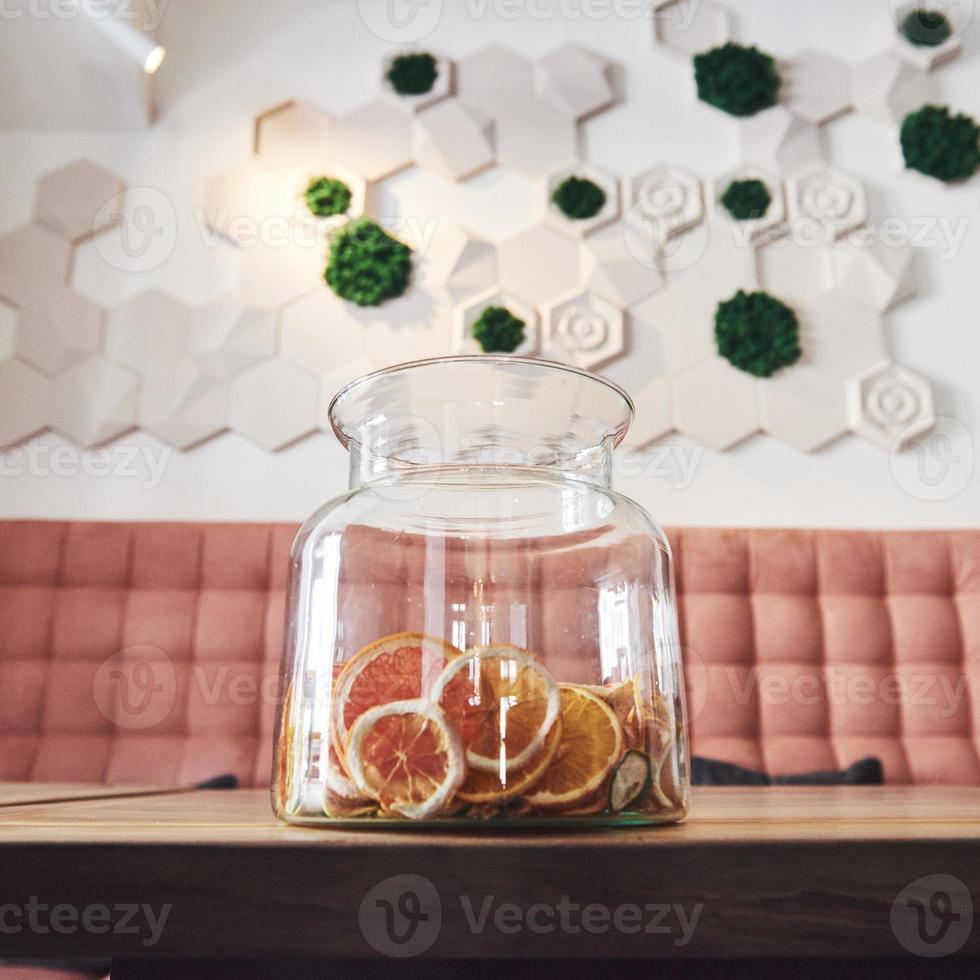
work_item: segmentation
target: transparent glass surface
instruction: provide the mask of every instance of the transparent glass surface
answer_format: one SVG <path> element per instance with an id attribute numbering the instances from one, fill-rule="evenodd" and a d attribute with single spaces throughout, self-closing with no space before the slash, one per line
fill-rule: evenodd
<path id="1" fill-rule="evenodd" d="M 329 408 L 333 429 L 350 454 L 350 492 L 324 505 L 300 530 L 292 550 L 273 794 L 274 812 L 291 823 L 370 826 L 607 825 L 675 822 L 688 812 L 688 781 L 682 679 L 669 545 L 641 507 L 611 489 L 612 453 L 629 426 L 634 409 L 626 393 L 604 379 L 560 364 L 514 357 L 474 356 L 414 362 L 361 378 L 338 394 Z"/>

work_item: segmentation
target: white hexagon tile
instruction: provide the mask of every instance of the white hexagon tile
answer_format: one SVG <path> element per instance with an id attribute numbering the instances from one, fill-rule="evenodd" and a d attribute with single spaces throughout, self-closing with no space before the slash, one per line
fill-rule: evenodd
<path id="1" fill-rule="evenodd" d="M 473 336 L 473 326 L 487 307 L 497 307 L 505 309 L 523 322 L 523 340 L 511 353 L 518 355 L 533 355 L 539 351 L 539 318 L 535 309 L 519 297 L 505 291 L 495 289 L 474 297 L 467 302 L 459 305 L 454 312 L 453 319 L 452 347 L 454 353 L 464 353 L 477 354 L 482 353 L 481 347 Z"/>
<path id="2" fill-rule="evenodd" d="M 462 180 L 475 174 L 494 163 L 494 125 L 492 119 L 481 111 L 452 98 L 443 100 L 419 113 L 415 118 L 412 145 L 415 162 L 420 166 L 450 181 Z"/>
<path id="3" fill-rule="evenodd" d="M 272 451 L 327 426 L 326 406 L 335 389 L 378 366 L 455 351 L 479 352 L 472 325 L 488 305 L 505 306 L 526 324 L 518 354 L 542 353 L 607 374 L 630 389 L 639 411 L 628 445 L 638 448 L 675 430 L 722 451 L 762 431 L 804 452 L 816 451 L 849 431 L 885 446 L 913 437 L 933 423 L 929 381 L 891 361 L 882 315 L 913 293 L 911 249 L 872 235 L 866 187 L 828 158 L 821 130 L 851 108 L 893 127 L 934 93 L 930 70 L 959 51 L 958 35 L 933 49 L 914 49 L 896 31 L 887 50 L 849 65 L 828 52 L 803 50 L 778 62 L 783 79 L 780 104 L 743 119 L 712 111 L 710 124 L 733 130 L 741 161 L 722 174 L 702 175 L 656 155 L 622 179 L 589 159 L 588 122 L 630 91 L 629 70 L 584 45 L 566 44 L 535 59 L 495 44 L 457 58 L 435 54 L 436 77 L 428 92 L 403 96 L 387 77 L 398 51 L 377 62 L 377 87 L 341 116 L 299 99 L 256 110 L 251 152 L 202 181 L 199 207 L 209 228 L 239 248 L 240 288 L 195 306 L 151 288 L 105 310 L 76 292 L 70 280 L 74 248 L 111 227 L 126 189 L 122 178 L 87 160 L 68 161 L 38 178 L 33 222 L 0 234 L 0 445 L 15 443 L 49 427 L 85 446 L 101 445 L 138 425 L 180 450 L 190 449 L 229 429 Z M 467 180 L 466 226 L 449 194 L 431 196 L 433 214 L 413 213 L 423 226 L 408 292 L 375 308 L 360 308 L 336 297 L 323 280 L 331 234 L 354 215 L 389 216 L 386 207 L 412 179 L 443 187 Z M 754 378 L 718 356 L 714 331 L 716 306 L 738 292 L 762 289 L 788 305 L 798 318 L 801 357 L 769 378 Z M 720 0 L 654 0 L 652 32 L 676 65 L 737 35 L 733 17 Z M 506 232 L 481 224 L 473 200 L 495 209 L 495 173 L 526 185 L 528 205 Z M 738 221 L 721 201 L 733 180 L 761 180 L 770 194 L 766 214 Z M 327 219 L 311 215 L 303 196 L 316 176 L 338 177 L 351 190 L 351 202 Z"/>
<path id="4" fill-rule="evenodd" d="M 312 106 L 298 102 L 290 102 L 269 110 L 255 119 L 254 149 L 257 159 L 274 172 L 287 177 L 297 174 L 328 174 L 334 163 L 334 123 L 330 116 Z"/>
<path id="5" fill-rule="evenodd" d="M 70 368 L 59 376 L 53 387 L 48 409 L 48 424 L 83 447 L 93 447 L 110 441 L 136 426 L 139 391 L 139 380 L 136 374 L 100 355 L 96 355 Z"/>
<path id="6" fill-rule="evenodd" d="M 542 343 L 543 355 L 565 360 L 583 368 L 593 370 L 616 357 L 622 352 L 625 342 L 625 318 L 623 309 L 595 293 L 583 291 L 548 308 L 544 315 L 544 335 Z"/>
<path id="7" fill-rule="evenodd" d="M 883 361 L 848 383 L 850 423 L 854 432 L 886 449 L 891 449 L 900 441 L 906 443 L 931 429 L 935 422 L 932 388 L 928 381 L 912 371 L 887 361 Z"/>
<path id="8" fill-rule="evenodd" d="M 0 448 L 11 446 L 34 435 L 47 427 L 48 406 L 51 394 L 51 380 L 24 364 L 12 359 L 1 359 L 0 364 Z"/>
<path id="9" fill-rule="evenodd" d="M 319 402 L 319 391 L 316 379 L 313 375 L 285 359 L 277 358 L 265 362 L 238 375 L 229 384 L 228 424 L 230 428 L 268 450 L 278 450 L 314 431 L 317 427 L 317 414 Z"/>
<path id="10" fill-rule="evenodd" d="M 37 186 L 35 213 L 37 222 L 70 242 L 74 243 L 101 232 L 119 219 L 118 214 L 113 215 L 107 205 L 124 192 L 125 184 L 119 177 L 87 160 L 78 160 L 41 176 Z"/>

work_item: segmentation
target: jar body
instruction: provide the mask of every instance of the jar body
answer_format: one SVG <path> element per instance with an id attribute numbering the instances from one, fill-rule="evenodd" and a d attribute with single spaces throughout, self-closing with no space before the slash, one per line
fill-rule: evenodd
<path id="1" fill-rule="evenodd" d="M 676 822 L 688 813 L 688 776 L 683 686 L 669 545 L 642 508 L 600 482 L 542 468 L 484 465 L 414 467 L 411 473 L 368 483 L 323 507 L 300 531 L 292 551 L 280 712 L 272 800 L 277 816 L 292 823 L 415 827 L 420 821 L 444 824 L 639 824 Z"/>

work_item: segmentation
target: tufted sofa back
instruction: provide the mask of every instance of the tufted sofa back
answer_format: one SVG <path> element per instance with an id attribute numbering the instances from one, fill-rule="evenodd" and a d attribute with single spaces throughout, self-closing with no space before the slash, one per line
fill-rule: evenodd
<path id="1" fill-rule="evenodd" d="M 266 785 L 269 776 L 289 546 L 296 529 L 293 525 L 169 524 L 0 521 L 0 780 L 178 783 L 233 771 L 246 785 Z M 685 529 L 668 532 L 675 556 L 695 752 L 774 772 L 840 767 L 868 754 L 881 757 L 889 783 L 980 783 L 980 532 L 869 532 Z M 544 600 L 562 603 L 558 582 Z"/>

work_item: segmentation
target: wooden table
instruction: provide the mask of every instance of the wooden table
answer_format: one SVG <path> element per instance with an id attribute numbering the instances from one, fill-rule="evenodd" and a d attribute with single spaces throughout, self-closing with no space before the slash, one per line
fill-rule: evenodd
<path id="1" fill-rule="evenodd" d="M 266 791 L 217 791 L 123 799 L 65 800 L 91 788 L 37 785 L 0 787 L 0 903 L 0 956 L 184 958 L 363 958 L 401 951 L 432 957 L 524 958 L 854 956 L 906 954 L 892 926 L 892 903 L 903 888 L 923 876 L 950 874 L 966 884 L 980 913 L 980 788 L 758 788 L 697 790 L 691 819 L 677 827 L 562 833 L 322 831 L 288 827 L 273 820 Z M 58 904 L 72 909 L 45 930 L 26 924 L 32 895 L 37 923 Z M 980 915 L 959 955 L 980 953 Z M 410 918 L 393 917 L 394 934 L 385 923 L 387 902 Z M 132 930 L 119 928 L 124 906 L 138 908 L 126 924 Z M 400 875 L 419 876 L 404 882 L 378 884 Z"/>

